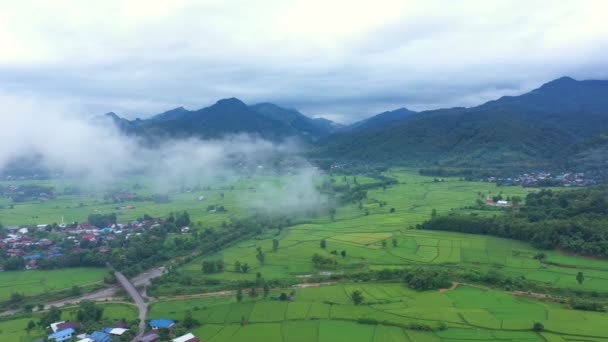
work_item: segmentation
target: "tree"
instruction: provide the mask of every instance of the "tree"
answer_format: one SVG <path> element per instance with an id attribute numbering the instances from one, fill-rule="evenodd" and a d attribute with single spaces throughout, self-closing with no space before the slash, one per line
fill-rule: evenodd
<path id="1" fill-rule="evenodd" d="M 49 310 L 41 315 L 39 323 L 41 327 L 45 328 L 49 326 L 50 324 L 58 321 L 61 319 L 61 315 L 62 313 L 60 309 L 54 306 L 51 306 Z"/>
<path id="2" fill-rule="evenodd" d="M 390 208 L 390 213 L 395 213 L 396 209 L 393 207 L 394 208 Z"/>
<path id="3" fill-rule="evenodd" d="M 99 306 L 93 301 L 81 301 L 79 305 L 79 309 L 76 314 L 78 321 L 85 323 L 92 322 L 96 322 L 101 320 L 103 316 L 103 307 Z"/>
<path id="4" fill-rule="evenodd" d="M 242 289 L 240 288 L 238 289 L 237 290 L 236 295 L 236 299 L 239 304 L 242 301 L 243 297 Z"/>
<path id="5" fill-rule="evenodd" d="M 222 273 L 224 270 L 224 264 L 223 260 L 217 260 L 216 263 L 216 270 L 218 273 Z"/>
<path id="6" fill-rule="evenodd" d="M 258 251 L 258 255 L 257 253 L 256 257 L 262 266 L 265 262 L 265 253 L 259 247 Z"/>
<path id="7" fill-rule="evenodd" d="M 158 334 L 160 338 L 160 340 L 164 341 L 168 341 L 170 337 L 170 333 L 171 333 L 169 329 L 167 328 L 162 328 L 158 329 Z"/>
<path id="8" fill-rule="evenodd" d="M 386 240 L 382 240 L 382 247 L 385 248 L 387 247 L 387 241 Z"/>
<path id="9" fill-rule="evenodd" d="M 28 335 L 30 334 L 31 330 L 33 330 L 35 327 L 36 326 L 33 320 L 31 320 L 27 323 L 26 330 Z"/>
<path id="10" fill-rule="evenodd" d="M 436 209 L 432 209 L 431 215 L 431 219 L 435 219 L 437 217 L 437 213 Z"/>
<path id="11" fill-rule="evenodd" d="M 190 217 L 187 211 L 183 211 L 183 212 L 178 214 L 175 220 L 175 225 L 179 228 L 181 228 L 190 225 L 191 223 Z"/>
<path id="12" fill-rule="evenodd" d="M 534 259 L 541 261 L 545 259 L 546 258 L 546 254 L 541 252 L 539 253 L 537 253 L 534 257 Z"/>
<path id="13" fill-rule="evenodd" d="M 235 271 L 236 272 L 240 272 L 238 273 L 242 272 L 241 268 L 241 264 L 240 261 L 236 261 L 234 265 Z"/>
<path id="14" fill-rule="evenodd" d="M 581 272 L 579 271 L 576 276 L 576 279 L 580 286 L 584 281 L 584 276 L 583 272 Z"/>
<path id="15" fill-rule="evenodd" d="M 272 244 L 273 242 L 272 248 L 273 252 L 276 252 L 279 246 L 279 240 L 277 239 L 273 239 L 273 240 Z"/>
<path id="16" fill-rule="evenodd" d="M 393 237 L 392 242 L 393 247 L 397 247 L 398 243 L 398 241 L 395 237 L 394 239 Z"/>
<path id="17" fill-rule="evenodd" d="M 269 284 L 266 282 L 264 282 L 263 290 L 264 296 L 264 298 L 267 298 L 269 294 L 270 288 Z"/>
<path id="18" fill-rule="evenodd" d="M 189 309 L 188 311 L 186 311 L 182 324 L 185 328 L 190 329 L 191 329 L 199 325 L 199 322 L 192 317 L 192 313 Z"/>
<path id="19" fill-rule="evenodd" d="M 326 241 L 327 240 L 323 239 L 321 240 L 320 241 L 320 247 L 324 249 L 325 249 L 327 244 L 326 245 Z"/>
<path id="20" fill-rule="evenodd" d="M 344 250 L 343 249 L 340 253 L 343 258 L 347 257 L 346 256 L 346 251 Z"/>
<path id="21" fill-rule="evenodd" d="M 242 273 L 248 273 L 248 272 L 250 268 L 251 267 L 247 264 L 249 263 L 245 263 L 241 265 L 241 269 Z"/>
<path id="22" fill-rule="evenodd" d="M 537 332 L 540 332 L 544 330 L 544 325 L 542 323 L 536 322 L 535 322 L 533 326 L 533 330 Z"/>
<path id="23" fill-rule="evenodd" d="M 248 293 L 248 295 L 252 298 L 258 297 L 256 296 L 258 295 L 256 287 L 251 287 Z"/>
<path id="24" fill-rule="evenodd" d="M 262 285 L 263 281 L 263 280 L 262 276 L 260 272 L 256 272 L 256 286 L 258 286 L 258 287 Z"/>
<path id="25" fill-rule="evenodd" d="M 363 302 L 364 298 L 364 297 L 361 292 L 362 291 L 356 290 L 351 294 L 351 298 L 354 304 L 357 305 L 361 304 Z"/>
<path id="26" fill-rule="evenodd" d="M 10 302 L 13 303 L 17 303 L 21 302 L 24 298 L 24 296 L 22 294 L 15 292 L 11 294 L 10 298 Z"/>
<path id="27" fill-rule="evenodd" d="M 522 198 L 519 196 L 513 196 L 511 199 L 511 201 L 514 206 L 518 206 L 522 201 Z"/>
<path id="28" fill-rule="evenodd" d="M 34 305 L 32 304 L 25 304 L 24 307 L 24 311 L 27 313 L 31 313 L 33 311 Z"/>
<path id="29" fill-rule="evenodd" d="M 75 285 L 71 287 L 70 294 L 73 296 L 78 296 L 82 293 L 81 288 Z"/>
<path id="30" fill-rule="evenodd" d="M 336 210 L 335 208 L 331 208 L 329 212 L 331 220 L 334 221 L 335 221 Z"/>

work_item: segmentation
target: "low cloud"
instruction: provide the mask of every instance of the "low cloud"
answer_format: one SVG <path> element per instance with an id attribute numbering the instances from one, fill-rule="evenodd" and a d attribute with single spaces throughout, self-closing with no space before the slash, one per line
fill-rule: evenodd
<path id="1" fill-rule="evenodd" d="M 12 164 L 26 157 L 42 169 L 60 173 L 64 177 L 74 177 L 86 180 L 100 190 L 114 188 L 118 181 L 132 175 L 145 175 L 157 192 L 169 192 L 184 186 L 227 184 L 234 181 L 258 176 L 262 179 L 274 179 L 259 184 L 255 181 L 255 192 L 250 192 L 239 199 L 242 205 L 249 209 L 275 213 L 302 212 L 316 209 L 327 202 L 317 190 L 314 181 L 319 175 L 316 169 L 299 156 L 299 147 L 295 141 L 276 143 L 246 135 L 237 135 L 218 140 L 204 140 L 195 139 L 169 140 L 157 146 L 147 146 L 136 137 L 125 135 L 109 122 L 85 119 L 78 115 L 69 115 L 59 108 L 45 108 L 43 112 L 31 103 L 0 95 L 0 126 L 5 130 L 0 147 L 0 174 Z"/>

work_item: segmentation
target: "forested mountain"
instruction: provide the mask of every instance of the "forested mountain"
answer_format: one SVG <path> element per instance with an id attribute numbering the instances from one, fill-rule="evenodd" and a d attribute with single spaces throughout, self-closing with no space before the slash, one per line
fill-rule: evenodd
<path id="1" fill-rule="evenodd" d="M 324 119 L 312 119 L 293 109 L 285 109 L 270 103 L 265 103 L 249 106 L 235 98 L 220 100 L 211 106 L 193 111 L 181 107 L 170 110 L 143 120 L 139 119 L 131 121 L 119 117 L 114 113 L 109 113 L 103 116 L 94 118 L 94 122 L 101 124 L 113 124 L 129 134 L 133 134 L 156 140 L 170 137 L 174 138 L 195 137 L 206 139 L 219 138 L 226 135 L 242 133 L 253 134 L 271 140 L 279 140 L 290 137 L 299 137 L 306 141 L 312 142 L 339 129 L 340 125 Z"/>
<path id="2" fill-rule="evenodd" d="M 335 132 L 341 129 L 342 125 L 338 124 L 326 119 L 313 119 L 306 116 L 294 109 L 286 109 L 271 103 L 261 103 L 250 106 L 250 108 L 267 117 L 281 122 L 291 127 L 299 132 L 301 132 L 313 137 L 321 137 Z"/>
<path id="3" fill-rule="evenodd" d="M 211 106 L 193 111 L 179 107 L 154 116 L 149 119 L 128 121 L 110 112 L 97 121 L 106 124 L 110 122 L 128 133 L 150 138 L 183 137 L 215 138 L 237 133 L 251 133 L 267 139 L 278 140 L 294 136 L 313 144 L 311 156 L 318 159 L 404 165 L 473 168 L 522 168 L 540 167 L 561 168 L 581 165 L 598 170 L 605 169 L 608 155 L 608 144 L 605 137 L 608 132 L 608 81 L 579 81 L 564 77 L 547 83 L 532 91 L 518 96 L 505 96 L 476 107 L 466 108 L 453 108 L 416 112 L 403 108 L 385 112 L 345 127 L 324 119 L 312 119 L 293 109 L 286 109 L 270 103 L 261 103 L 249 106 L 235 98 L 221 100 Z"/>
<path id="4" fill-rule="evenodd" d="M 594 146 L 589 143 L 600 134 L 608 131 L 608 81 L 577 81 L 570 78 L 560 78 L 523 95 L 501 98 L 476 107 L 435 110 L 417 113 L 381 129 L 354 130 L 333 135 L 323 140 L 313 155 L 324 158 L 398 164 L 470 167 L 564 166 L 586 156 L 585 152 Z M 606 150 L 596 146 L 595 157 Z"/>
<path id="5" fill-rule="evenodd" d="M 363 120 L 356 122 L 352 124 L 347 127 L 348 130 L 354 130 L 358 131 L 372 129 L 377 129 L 386 128 L 412 117 L 416 112 L 408 110 L 407 108 L 401 108 L 396 110 L 388 111 L 384 112 Z"/>

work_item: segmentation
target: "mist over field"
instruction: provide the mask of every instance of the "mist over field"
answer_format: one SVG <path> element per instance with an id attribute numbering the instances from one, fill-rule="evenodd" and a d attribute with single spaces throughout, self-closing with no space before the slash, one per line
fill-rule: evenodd
<path id="1" fill-rule="evenodd" d="M 256 189 L 252 189 L 242 201 L 244 207 L 267 212 L 300 212 L 318 208 L 328 202 L 316 189 L 314 181 L 319 171 L 298 155 L 301 149 L 295 140 L 274 143 L 251 135 L 233 135 L 214 140 L 186 139 L 169 139 L 158 145 L 147 145 L 137 137 L 124 134 L 113 124 L 73 114 L 67 114 L 59 108 L 46 108 L 43 116 L 34 106 L 1 98 L 0 127 L 6 127 L 0 147 L 0 174 L 12 163 L 26 157 L 28 162 L 43 170 L 61 174 L 65 177 L 83 179 L 102 191 L 112 188 L 119 180 L 131 175 L 144 175 L 155 192 L 166 193 L 185 186 L 226 184 L 247 177 L 284 175 L 279 180 L 263 182 Z"/>

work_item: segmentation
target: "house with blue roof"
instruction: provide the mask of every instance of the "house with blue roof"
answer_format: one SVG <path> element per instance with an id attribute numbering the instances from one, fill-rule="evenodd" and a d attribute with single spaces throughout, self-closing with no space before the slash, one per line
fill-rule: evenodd
<path id="1" fill-rule="evenodd" d="M 42 255 L 38 254 L 34 254 L 32 255 L 24 256 L 23 258 L 24 260 L 28 260 L 41 259 L 42 257 Z"/>
<path id="2" fill-rule="evenodd" d="M 89 335 L 89 338 L 97 342 L 110 342 L 110 335 L 107 333 L 99 331 L 95 331 Z"/>
<path id="3" fill-rule="evenodd" d="M 169 328 L 170 328 L 176 323 L 173 321 L 168 319 L 160 318 L 162 319 L 151 320 L 149 324 L 152 329 Z"/>
<path id="4" fill-rule="evenodd" d="M 67 341 L 71 339 L 75 332 L 76 331 L 72 328 L 68 328 L 56 332 L 47 336 L 48 340 L 55 340 L 56 342 L 60 342 Z"/>

